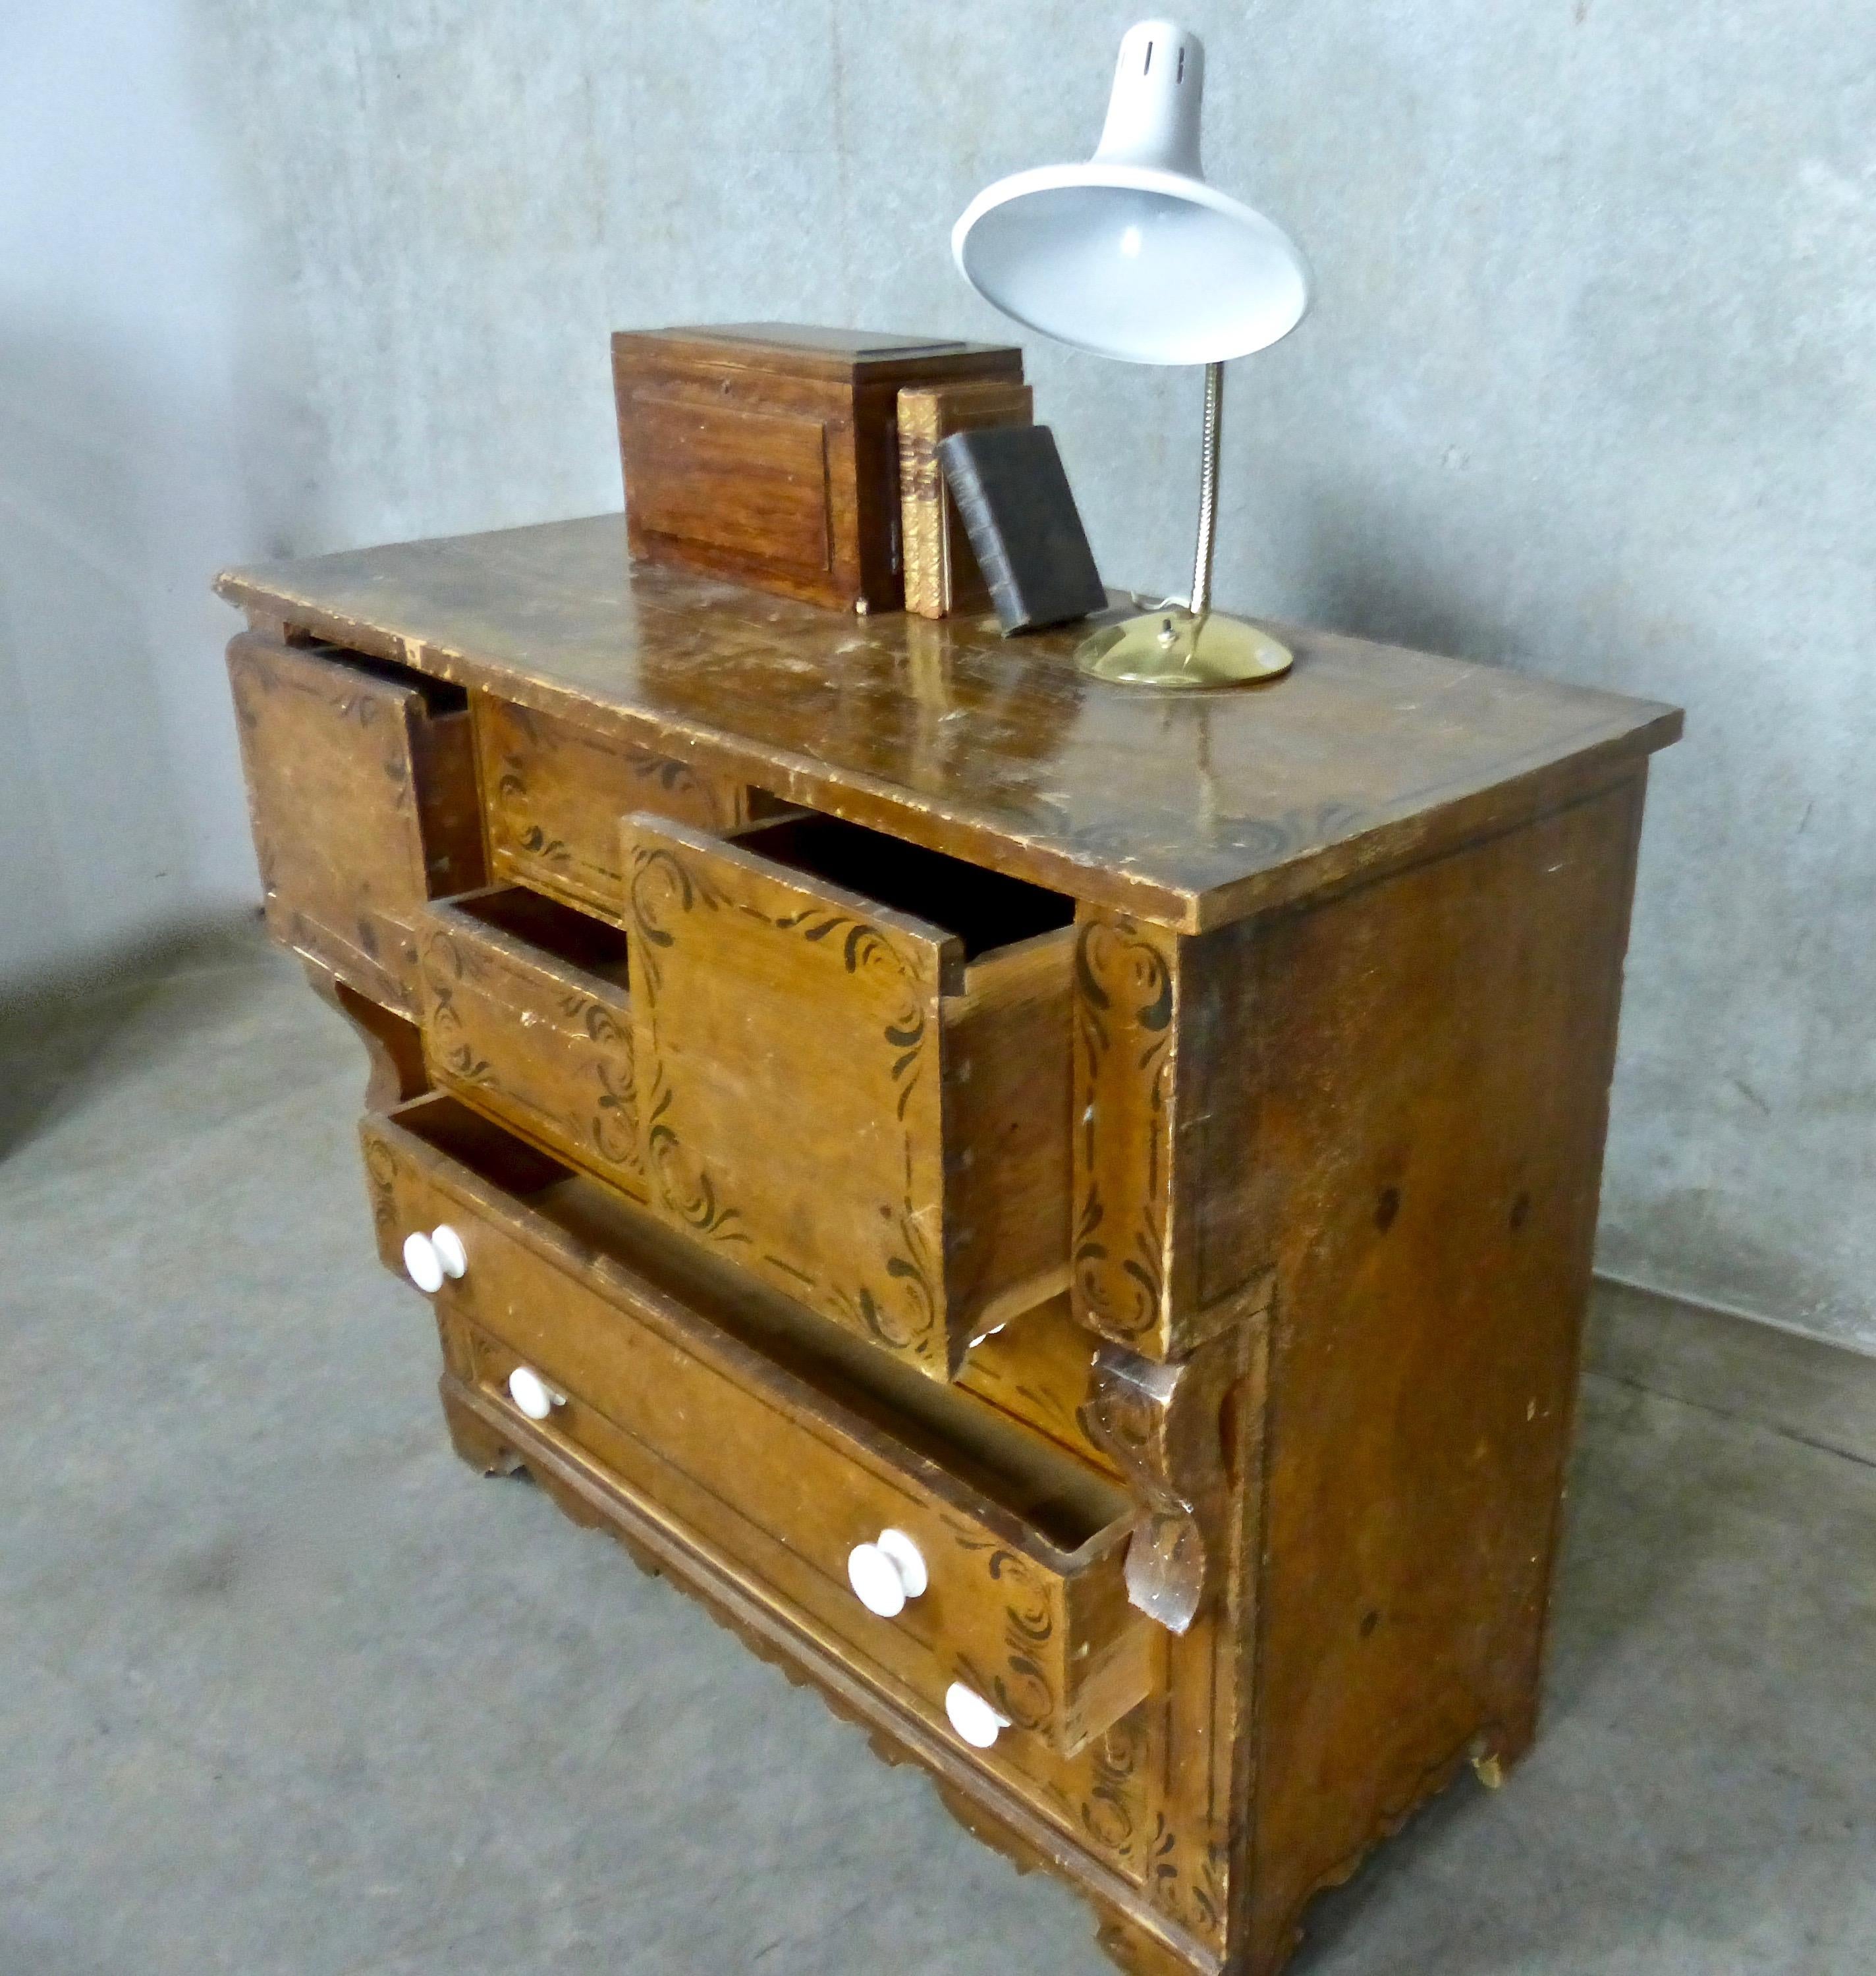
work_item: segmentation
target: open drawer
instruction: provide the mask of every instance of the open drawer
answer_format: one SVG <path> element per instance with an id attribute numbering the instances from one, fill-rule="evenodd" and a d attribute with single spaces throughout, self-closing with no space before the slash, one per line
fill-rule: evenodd
<path id="1" fill-rule="evenodd" d="M 431 906 L 424 917 L 421 936 L 420 1012 L 425 1055 L 432 1079 L 546 1151 L 592 1171 L 637 1200 L 646 1199 L 636 1102 L 625 934 L 612 925 L 520 887 L 491 887 Z"/>
<path id="2" fill-rule="evenodd" d="M 1057 894 L 827 816 L 797 815 L 754 827 L 729 842 L 645 815 L 624 824 L 637 1079 L 645 1166 L 654 1208 L 704 1242 L 935 1378 L 954 1377 L 973 1338 L 1057 1292 L 1068 1279 L 1072 901 Z"/>
<path id="3" fill-rule="evenodd" d="M 427 900 L 480 884 L 483 874 L 482 835 L 467 697 L 462 689 L 391 664 L 327 647 L 288 645 L 255 633 L 232 641 L 227 656 L 269 932 L 374 1002 L 414 1017 L 417 1003 L 417 917 Z"/>
<path id="4" fill-rule="evenodd" d="M 1000 1744 L 1020 1767 L 1025 1747 L 1070 1756 L 1134 1708 L 1156 1685 L 1165 1636 L 1129 1602 L 1122 1572 L 1135 1506 L 1113 1480 L 956 1388 L 927 1381 L 789 1303 L 602 1188 L 510 1138 L 444 1094 L 366 1121 L 362 1131 L 381 1254 L 401 1271 L 409 1237 L 453 1231 L 430 1244 L 463 1263 L 459 1276 L 414 1271 L 436 1293 L 453 1375 L 499 1411 L 518 1447 L 542 1438 L 569 1460 L 590 1465 L 684 1543 L 733 1569 L 765 1600 L 936 1722 L 954 1721 L 957 1685 L 1005 1720 Z M 509 1383 L 523 1366 L 536 1383 Z"/>

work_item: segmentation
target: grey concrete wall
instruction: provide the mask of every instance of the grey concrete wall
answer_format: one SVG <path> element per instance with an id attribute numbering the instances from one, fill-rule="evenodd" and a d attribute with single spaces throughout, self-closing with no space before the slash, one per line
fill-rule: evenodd
<path id="1" fill-rule="evenodd" d="M 240 160 L 227 156 L 194 71 L 189 19 L 173 5 L 82 0 L 71 8 L 0 8 L 0 989 L 160 944 L 213 905 L 252 888 L 232 735 L 214 656 L 228 614 L 203 592 L 203 575 L 229 545 L 259 546 L 241 485 L 245 453 L 263 443 L 258 421 L 242 414 L 234 358 L 252 292 L 239 262 Z"/>
<path id="2" fill-rule="evenodd" d="M 1317 268 L 1317 308 L 1293 339 L 1231 375 L 1218 588 L 1224 601 L 1686 703 L 1690 739 L 1659 764 L 1644 855 L 1605 1200 L 1604 1260 L 1634 1278 L 1876 1349 L 1876 805 L 1866 761 L 1876 728 L 1864 648 L 1876 623 L 1868 477 L 1876 382 L 1876 8 L 1812 0 L 1275 0 L 1249 8 L 1202 2 L 1184 11 L 1211 51 L 1206 154 L 1212 176 L 1289 224 Z M 603 340 L 615 325 L 770 315 L 997 336 L 1003 328 L 951 273 L 945 242 L 956 211 L 991 176 L 1091 147 L 1119 35 L 1139 8 L 1104 0 L 838 0 L 783 6 L 737 0 L 97 0 L 0 29 L 0 644 L 8 766 L 0 785 L 0 981 L 54 966 L 247 894 L 252 884 L 205 578 L 218 562 L 589 512 L 617 502 Z M 1172 587 L 1189 552 L 1198 379 L 1116 367 L 1031 342 L 1030 364 L 1111 581 Z"/>

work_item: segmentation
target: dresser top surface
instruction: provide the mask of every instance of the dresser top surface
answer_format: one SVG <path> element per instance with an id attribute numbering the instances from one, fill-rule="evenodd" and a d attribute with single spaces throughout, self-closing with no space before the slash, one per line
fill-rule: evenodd
<path id="1" fill-rule="evenodd" d="M 614 515 L 363 550 L 226 571 L 216 586 L 230 602 L 352 648 L 572 720 L 891 832 L 1186 931 L 1198 931 L 1440 850 L 1596 783 L 1679 735 L 1682 716 L 1672 707 L 1340 635 L 1273 625 L 1297 654 L 1288 676 L 1258 687 L 1162 695 L 1086 679 L 1070 663 L 1085 625 L 1004 641 L 988 618 L 929 621 L 898 614 L 856 617 L 629 559 L 622 517 Z"/>

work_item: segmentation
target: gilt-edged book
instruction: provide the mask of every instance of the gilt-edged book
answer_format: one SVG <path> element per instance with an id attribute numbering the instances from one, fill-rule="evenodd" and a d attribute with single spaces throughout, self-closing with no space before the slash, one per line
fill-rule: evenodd
<path id="1" fill-rule="evenodd" d="M 988 589 L 938 463 L 936 448 L 951 433 L 993 426 L 1029 425 L 1033 420 L 1033 390 L 1020 382 L 995 378 L 908 387 L 900 390 L 898 400 L 905 608 L 909 613 L 931 618 L 985 611 L 991 605 Z"/>
<path id="2" fill-rule="evenodd" d="M 1103 609 L 1107 600 L 1051 430 L 1045 426 L 998 426 L 953 433 L 936 447 L 939 463 L 988 588 L 1004 636 L 1072 621 Z"/>

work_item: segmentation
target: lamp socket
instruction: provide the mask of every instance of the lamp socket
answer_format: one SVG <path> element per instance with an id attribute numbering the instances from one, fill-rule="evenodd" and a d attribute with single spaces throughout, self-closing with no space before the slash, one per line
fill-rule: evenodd
<path id="1" fill-rule="evenodd" d="M 1125 35 L 1120 47 L 1109 103 L 1096 158 L 1098 162 L 1135 165 L 1202 177 L 1198 137 L 1204 79 L 1204 48 L 1198 35 L 1169 20 L 1151 19 L 1136 24 Z"/>

